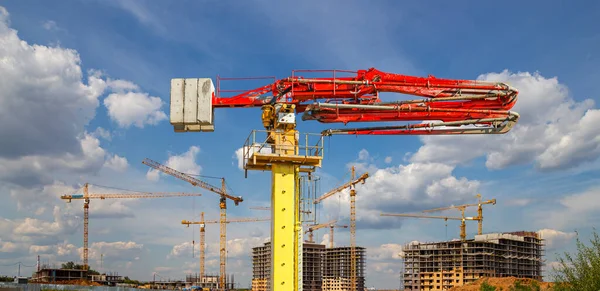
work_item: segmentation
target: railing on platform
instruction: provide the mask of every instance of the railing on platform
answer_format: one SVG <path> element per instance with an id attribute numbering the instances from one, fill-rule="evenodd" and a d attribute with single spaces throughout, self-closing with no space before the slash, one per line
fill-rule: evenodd
<path id="1" fill-rule="evenodd" d="M 319 134 L 309 133 L 297 133 L 296 139 L 298 140 L 298 145 L 293 145 L 287 144 L 277 145 L 267 142 L 269 136 L 269 132 L 265 130 L 253 130 L 245 141 L 243 148 L 243 154 L 242 156 L 244 169 L 254 168 L 259 163 L 265 166 L 264 162 L 257 161 L 257 156 L 265 156 L 270 157 L 272 161 L 283 160 L 287 158 L 297 163 L 309 166 L 315 166 L 311 161 L 323 159 L 323 136 Z M 291 151 L 294 154 L 286 154 Z"/>

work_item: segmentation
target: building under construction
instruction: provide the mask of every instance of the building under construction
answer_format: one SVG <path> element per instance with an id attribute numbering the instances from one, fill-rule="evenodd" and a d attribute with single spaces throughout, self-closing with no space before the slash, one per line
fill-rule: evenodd
<path id="1" fill-rule="evenodd" d="M 324 250 L 323 257 L 323 278 L 322 291 L 337 291 L 352 290 L 351 281 L 351 247 L 337 247 L 335 248 L 328 248 Z M 356 290 L 365 290 L 365 252 L 366 254 L 365 248 L 361 247 L 356 247 Z"/>
<path id="2" fill-rule="evenodd" d="M 325 245 L 305 242 L 303 244 L 303 255 L 302 259 L 303 265 L 303 291 L 336 291 L 351 290 L 351 263 L 351 247 L 326 248 Z M 271 255 L 270 241 L 261 246 L 252 249 L 253 272 L 252 287 L 253 291 L 269 291 Z M 357 290 L 364 290 L 365 280 L 365 248 L 361 247 L 356 247 L 356 266 L 357 270 L 356 274 Z"/>
<path id="3" fill-rule="evenodd" d="M 194 274 L 186 275 L 186 287 L 196 286 L 203 288 L 207 288 L 210 290 L 215 290 L 219 289 L 219 275 L 208 275 L 200 276 L 198 273 Z M 230 274 L 229 276 L 225 276 L 225 290 L 235 290 L 235 284 L 234 275 Z"/>
<path id="4" fill-rule="evenodd" d="M 507 277 L 530 278 L 542 281 L 542 271 L 544 246 L 543 240 L 536 232 L 511 232 L 476 235 L 474 239 L 463 241 L 458 240 L 432 243 L 426 243 L 408 244 L 403 247 L 404 255 L 404 276 L 403 281 L 405 290 L 444 290 L 476 281 L 479 277 Z"/>

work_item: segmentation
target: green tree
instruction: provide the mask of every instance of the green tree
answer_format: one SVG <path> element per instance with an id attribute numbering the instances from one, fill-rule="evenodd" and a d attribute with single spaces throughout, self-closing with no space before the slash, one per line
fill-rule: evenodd
<path id="1" fill-rule="evenodd" d="M 486 281 L 481 284 L 480 291 L 495 291 L 497 290 L 496 287 L 493 286 L 488 284 L 487 281 Z"/>
<path id="2" fill-rule="evenodd" d="M 83 270 L 85 266 L 78 264 L 75 263 L 71 261 L 70 262 L 64 263 L 61 265 L 61 269 L 68 269 Z M 88 268 L 88 275 L 97 275 L 101 274 L 97 271 L 90 268 L 89 270 Z"/>
<path id="3" fill-rule="evenodd" d="M 565 252 L 563 256 L 559 256 L 558 260 L 559 266 L 554 269 L 553 279 L 556 283 L 554 289 L 558 291 L 566 291 L 570 290 L 585 291 L 595 291 L 600 290 L 600 237 L 594 228 L 590 241 L 591 245 L 586 245 L 582 243 L 577 233 L 576 241 L 577 253 L 571 254 Z"/>

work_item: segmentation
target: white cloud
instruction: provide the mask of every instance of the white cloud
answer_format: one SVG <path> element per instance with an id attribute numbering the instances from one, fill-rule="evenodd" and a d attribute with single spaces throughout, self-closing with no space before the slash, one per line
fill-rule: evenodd
<path id="1" fill-rule="evenodd" d="M 64 239 L 81 232 L 82 208 L 80 203 L 66 204 L 58 199 L 61 194 L 72 194 L 81 182 L 101 178 L 97 175 L 105 165 L 114 169 L 123 169 L 126 164 L 126 159 L 108 152 L 101 146 L 99 137 L 106 141 L 111 141 L 110 131 L 100 127 L 88 133 L 88 127 L 100 104 L 99 99 L 108 90 L 117 93 L 140 89 L 134 84 L 124 80 L 112 80 L 96 70 L 82 71 L 80 56 L 76 50 L 28 43 L 18 37 L 17 31 L 9 27 L 9 16 L 7 10 L 0 6 L 0 76 L 0 166 L 0 192 L 9 195 L 15 201 L 5 200 L 2 204 L 3 208 L 15 207 L 17 212 L 14 219 L 0 218 L 1 248 L 8 249 L 17 244 L 20 249 L 10 254 L 11 258 L 30 261 L 33 255 L 39 253 L 54 263 L 64 259 L 79 261 L 77 247 Z M 118 201 L 93 201 L 89 216 L 131 216 L 133 212 Z M 47 29 L 62 30 L 52 22 L 46 22 Z M 53 210 L 49 215 L 46 209 Z M 79 243 L 81 234 L 76 239 Z"/>
<path id="2" fill-rule="evenodd" d="M 196 157 L 200 152 L 200 148 L 196 146 L 191 146 L 189 150 L 179 155 L 170 155 L 166 162 L 161 163 L 168 167 L 184 173 L 194 175 L 198 175 L 201 173 L 202 167 L 196 163 Z M 161 173 L 157 170 L 153 169 L 149 169 L 146 175 L 147 179 L 151 181 L 157 181 Z"/>
<path id="3" fill-rule="evenodd" d="M 375 248 L 368 248 L 367 252 L 369 260 L 381 261 L 390 260 L 399 260 L 403 256 L 402 245 L 391 243 L 393 244 L 383 244 Z"/>
<path id="4" fill-rule="evenodd" d="M 109 141 L 112 139 L 111 133 L 107 130 L 101 127 L 99 127 L 94 131 L 93 136 L 97 138 L 102 138 Z"/>
<path id="5" fill-rule="evenodd" d="M 7 230 L 4 234 L 13 241 L 18 242 L 24 246 L 33 245 L 42 246 L 55 244 L 63 241 L 64 236 L 75 234 L 81 224 L 81 218 L 63 213 L 58 206 L 55 206 L 53 212 L 54 219 L 52 222 L 28 217 L 22 220 L 12 221 L 4 221 L 5 227 Z"/>
<path id="6" fill-rule="evenodd" d="M 133 125 L 140 128 L 144 128 L 145 124 L 154 125 L 167 118 L 166 114 L 160 110 L 164 102 L 158 97 L 149 96 L 147 93 L 131 92 L 126 93 L 112 93 L 104 100 L 104 104 L 107 108 L 109 117 L 119 125 L 120 127 L 127 128 Z"/>
<path id="7" fill-rule="evenodd" d="M 234 158 L 236 159 L 237 163 L 238 169 L 243 170 L 244 170 L 243 165 L 244 167 L 244 160 L 245 160 L 249 159 L 252 154 L 255 153 L 271 153 L 271 149 L 270 148 L 262 147 L 262 146 L 258 144 L 253 144 L 255 145 L 249 146 L 251 147 L 245 146 L 236 150 L 234 154 Z"/>
<path id="8" fill-rule="evenodd" d="M 597 213 L 600 208 L 600 188 L 593 187 L 579 193 L 567 195 L 560 199 L 555 207 L 548 209 L 537 209 L 532 215 L 539 225 L 548 228 L 564 229 L 567 227 L 579 227 L 594 226 L 593 222 L 600 218 Z"/>
<path id="9" fill-rule="evenodd" d="M 431 136 L 421 137 L 424 144 L 410 159 L 414 162 L 440 162 L 454 164 L 464 163 L 480 156 L 486 156 L 486 165 L 488 169 L 502 169 L 512 165 L 534 163 L 538 170 L 554 170 L 570 168 L 595 160 L 600 156 L 600 127 L 594 126 L 600 122 L 600 111 L 594 107 L 594 100 L 588 99 L 578 102 L 571 97 L 566 86 L 559 83 L 558 78 L 546 78 L 537 73 L 512 73 L 504 71 L 500 73 L 491 73 L 479 76 L 479 80 L 506 82 L 520 90 L 519 100 L 513 109 L 521 115 L 520 121 L 513 130 L 505 135 L 489 136 L 485 135 L 469 136 Z"/>
<path id="10" fill-rule="evenodd" d="M 56 22 L 52 20 L 47 20 L 49 21 L 45 21 L 42 25 L 43 28 L 49 31 L 54 31 L 59 30 L 59 28 Z"/>
<path id="11" fill-rule="evenodd" d="M 264 243 L 266 238 L 254 237 L 248 238 L 237 238 L 227 241 L 227 258 L 239 258 L 246 257 L 251 253 L 251 249 Z"/>
<path id="12" fill-rule="evenodd" d="M 111 158 L 105 162 L 104 166 L 114 170 L 118 172 L 124 172 L 128 167 L 128 163 L 127 159 L 116 154 L 114 154 L 112 158 Z"/>
<path id="13" fill-rule="evenodd" d="M 227 255 L 228 259 L 240 258 L 247 257 L 251 252 L 251 248 L 261 245 L 268 240 L 268 238 L 254 237 L 249 237 L 247 238 L 236 238 L 227 240 Z M 199 256 L 199 244 L 197 241 L 193 244 L 190 240 L 173 246 L 167 258 L 169 259 L 185 257 L 192 257 L 192 245 L 196 255 Z M 208 265 L 209 258 L 219 258 L 219 245 L 218 241 L 213 243 L 207 243 L 206 248 L 206 257 Z"/>
<path id="14" fill-rule="evenodd" d="M 571 233 L 563 232 L 558 230 L 550 229 L 542 229 L 538 231 L 538 232 L 543 239 L 545 240 L 546 250 L 552 250 L 561 248 L 567 244 L 576 236 L 576 232 L 569 232 Z"/>
<path id="15" fill-rule="evenodd" d="M 356 166 L 358 176 L 368 169 L 369 175 L 365 184 L 356 184 L 357 195 L 356 199 L 357 207 L 361 209 L 356 213 L 360 227 L 386 228 L 393 225 L 397 226 L 401 224 L 401 219 L 393 217 L 381 217 L 380 212 L 392 212 L 396 213 L 414 211 L 468 201 L 475 198 L 480 185 L 479 181 L 453 176 L 454 166 L 438 163 L 414 163 L 389 167 L 380 169 L 371 164 L 365 163 L 350 163 Z M 325 209 L 332 216 L 330 219 L 349 217 L 349 193 L 347 189 L 323 201 Z M 362 152 L 362 158 L 366 157 L 368 153 Z"/>
<path id="16" fill-rule="evenodd" d="M 90 245 L 89 252 L 88 256 L 90 260 L 94 260 L 100 263 L 101 256 L 103 256 L 103 259 L 109 261 L 131 261 L 136 260 L 136 258 L 140 256 L 144 248 L 144 245 L 131 241 L 117 241 L 115 242 L 95 242 Z M 80 248 L 78 252 L 82 253 L 82 248 Z"/>
<path id="17" fill-rule="evenodd" d="M 14 158 L 20 156 L 36 154 L 59 154 L 66 153 L 77 154 L 81 152 L 80 141 L 84 128 L 95 115 L 98 99 L 105 87 L 104 81 L 93 75 L 87 76 L 87 84 L 82 82 L 83 74 L 80 65 L 80 58 L 76 50 L 29 44 L 19 38 L 16 31 L 8 27 L 8 12 L 3 8 L 0 14 L 0 52 L 0 75 L 0 89 L 0 141 L 0 157 Z"/>
<path id="18" fill-rule="evenodd" d="M 388 164 L 392 162 L 392 157 L 391 156 L 387 156 L 384 161 Z"/>
<path id="19" fill-rule="evenodd" d="M 358 158 L 359 161 L 368 161 L 370 157 L 369 152 L 365 149 L 361 149 L 363 150 L 359 151 Z"/>
<path id="20" fill-rule="evenodd" d="M 108 87 L 114 92 L 121 93 L 125 93 L 129 91 L 136 91 L 140 89 L 139 86 L 130 81 L 118 79 L 116 80 L 108 79 L 107 82 Z"/>
<path id="21" fill-rule="evenodd" d="M 167 259 L 182 257 L 190 256 L 191 258 L 192 253 L 192 249 L 195 254 L 198 254 L 199 250 L 199 246 L 200 246 L 198 242 L 193 243 L 189 241 L 187 241 L 182 243 L 175 245 L 167 256 Z"/>

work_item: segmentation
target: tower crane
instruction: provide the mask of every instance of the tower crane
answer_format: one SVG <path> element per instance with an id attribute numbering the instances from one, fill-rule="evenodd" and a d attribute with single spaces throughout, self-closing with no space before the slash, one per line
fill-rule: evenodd
<path id="1" fill-rule="evenodd" d="M 215 108 L 261 108 L 261 116 L 266 138 L 260 136 L 261 132 L 253 130 L 244 144 L 242 155 L 244 170 L 270 171 L 272 182 L 271 206 L 272 212 L 271 236 L 273 245 L 271 267 L 271 291 L 295 291 L 302 287 L 302 228 L 298 213 L 298 189 L 297 184 L 299 172 L 313 172 L 316 167 L 321 167 L 323 156 L 322 137 L 334 135 L 434 135 L 474 134 L 503 134 L 510 131 L 519 119 L 518 113 L 511 111 L 517 100 L 518 90 L 501 82 L 444 79 L 432 76 L 418 77 L 386 72 L 371 68 L 367 70 L 350 71 L 332 70 L 292 71 L 292 76 L 283 79 L 265 78 L 269 84 L 249 90 L 221 90 L 221 81 L 261 78 L 216 78 L 216 88 L 211 78 L 171 78 L 170 122 L 176 132 L 214 132 L 214 112 Z M 315 120 L 322 123 L 378 122 L 413 121 L 413 124 L 349 128 L 327 129 L 323 131 L 315 144 L 308 142 L 309 134 L 300 135 L 296 128 L 296 113 L 303 113 L 302 120 Z M 382 102 L 379 97 L 380 92 L 386 92 L 418 96 L 422 98 Z M 326 77 L 314 78 L 305 78 L 301 76 L 303 72 L 332 74 Z M 352 291 L 357 291 L 353 284 Z"/>
<path id="2" fill-rule="evenodd" d="M 466 204 L 454 206 L 444 207 L 426 210 L 422 211 L 423 212 L 434 212 L 447 210 L 452 209 L 457 209 L 461 211 L 462 211 L 464 217 L 464 209 L 467 207 L 472 207 L 477 206 L 478 208 L 478 216 L 476 217 L 478 221 L 478 234 L 481 235 L 482 233 L 482 226 L 483 216 L 482 205 L 489 204 L 495 205 L 496 203 L 496 199 L 492 199 L 484 201 L 481 200 L 481 194 L 477 194 L 476 196 L 478 199 L 478 203 L 474 204 Z"/>
<path id="3" fill-rule="evenodd" d="M 350 188 L 350 233 L 351 255 L 350 261 L 351 265 L 350 273 L 352 286 L 356 285 L 356 210 L 355 206 L 356 202 L 356 194 L 355 185 L 359 183 L 364 184 L 369 176 L 368 172 L 364 173 L 357 179 L 355 178 L 356 174 L 354 165 L 351 168 L 351 180 L 348 182 L 328 192 L 316 199 L 315 199 L 314 203 L 316 204 L 329 197 L 347 188 Z M 353 286 L 353 291 L 355 288 Z"/>
<path id="4" fill-rule="evenodd" d="M 380 216 L 387 216 L 404 217 L 421 218 L 440 219 L 444 219 L 445 221 L 450 220 L 459 220 L 461 221 L 460 230 L 460 237 L 462 241 L 466 241 L 466 225 L 465 221 L 468 220 L 478 220 L 478 218 L 476 217 L 466 217 L 464 214 L 464 208 L 461 209 L 462 215 L 463 216 L 459 217 L 434 216 L 433 216 L 417 214 L 397 214 L 385 213 L 381 213 Z"/>
<path id="5" fill-rule="evenodd" d="M 348 226 L 346 225 L 339 225 L 331 224 L 330 226 L 329 224 L 330 232 L 330 238 L 329 236 L 330 242 L 330 248 L 333 248 L 334 246 L 334 228 L 348 228 Z"/>
<path id="6" fill-rule="evenodd" d="M 181 224 L 187 225 L 188 227 L 192 224 L 198 224 L 200 227 L 200 271 L 199 278 L 201 281 L 204 277 L 205 271 L 205 224 L 212 224 L 221 223 L 221 220 L 204 220 L 204 212 L 201 213 L 200 221 L 192 221 L 182 220 Z M 240 222 L 251 222 L 270 221 L 270 218 L 238 218 L 236 219 L 229 219 L 223 222 L 225 223 Z M 219 285 L 222 291 L 225 287 L 224 285 Z M 219 259 L 226 262 L 226 257 Z M 226 276 L 226 274 L 221 274 L 221 276 Z M 225 284 L 225 282 L 222 283 Z"/>
<path id="7" fill-rule="evenodd" d="M 146 193 L 142 192 L 134 193 L 101 193 L 89 194 L 89 183 L 85 183 L 83 187 L 83 194 L 61 195 L 60 199 L 66 200 L 65 202 L 69 203 L 73 200 L 83 200 L 84 216 L 83 248 L 83 266 L 85 270 L 89 270 L 88 259 L 88 241 L 89 209 L 90 199 L 110 199 L 155 198 L 171 197 L 192 196 L 201 196 L 201 194 L 185 193 L 172 193 L 162 192 Z"/>
<path id="8" fill-rule="evenodd" d="M 145 158 L 142 163 L 162 172 L 188 182 L 194 186 L 200 187 L 220 195 L 219 205 L 220 211 L 220 278 L 219 276 L 220 284 L 223 289 L 225 284 L 226 265 L 225 261 L 226 253 L 226 219 L 227 199 L 233 200 L 236 207 L 244 199 L 240 196 L 232 196 L 227 192 L 226 187 L 225 179 L 221 177 L 221 188 L 216 187 L 196 178 L 166 166 L 147 158 Z"/>
<path id="9" fill-rule="evenodd" d="M 309 242 L 314 243 L 313 236 L 313 231 L 335 224 L 338 221 L 336 220 L 332 220 L 330 221 L 325 223 L 310 225 L 306 231 L 305 230 L 305 234 L 308 233 L 309 235 L 308 243 Z"/>

